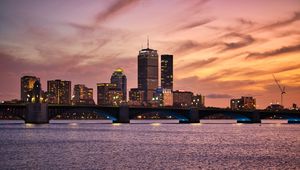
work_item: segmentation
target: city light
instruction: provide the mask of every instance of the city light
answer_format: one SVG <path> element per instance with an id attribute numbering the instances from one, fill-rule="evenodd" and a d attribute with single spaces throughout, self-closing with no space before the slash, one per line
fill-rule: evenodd
<path id="1" fill-rule="evenodd" d="M 160 126 L 162 124 L 160 123 L 151 123 L 151 126 Z"/>

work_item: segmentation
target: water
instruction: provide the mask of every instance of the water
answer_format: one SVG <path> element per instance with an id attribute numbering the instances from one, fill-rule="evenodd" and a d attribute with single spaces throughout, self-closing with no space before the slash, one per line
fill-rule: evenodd
<path id="1" fill-rule="evenodd" d="M 290 124 L 179 124 L 170 123 L 166 124 L 156 121 L 145 124 L 137 122 L 137 124 L 110 124 L 106 122 L 90 121 L 52 121 L 51 124 L 41 125 L 35 125 L 0 121 L 0 169 L 121 169 L 233 169 L 263 169 L 267 168 L 284 169 L 300 169 L 300 125 Z"/>

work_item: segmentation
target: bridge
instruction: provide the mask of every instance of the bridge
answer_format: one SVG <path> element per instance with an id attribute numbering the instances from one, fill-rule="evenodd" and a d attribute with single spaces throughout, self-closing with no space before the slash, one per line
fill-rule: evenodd
<path id="1" fill-rule="evenodd" d="M 223 118 L 236 119 L 240 123 L 260 123 L 262 119 L 288 119 L 288 123 L 300 123 L 300 111 L 284 110 L 278 111 L 256 110 L 236 110 L 217 108 L 188 108 L 166 107 L 137 107 L 125 105 L 118 106 L 120 107 L 92 105 L 52 105 L 44 103 L 31 103 L 27 104 L 0 104 L 0 114 L 12 115 L 25 121 L 25 123 L 49 123 L 49 120 L 54 119 L 56 116 L 71 113 L 81 113 L 92 112 L 102 116 L 103 117 L 112 120 L 113 123 L 129 123 L 131 119 L 135 119 L 138 115 L 149 114 L 163 116 L 167 116 L 178 119 L 180 123 L 199 123 L 201 119 L 214 119 Z"/>

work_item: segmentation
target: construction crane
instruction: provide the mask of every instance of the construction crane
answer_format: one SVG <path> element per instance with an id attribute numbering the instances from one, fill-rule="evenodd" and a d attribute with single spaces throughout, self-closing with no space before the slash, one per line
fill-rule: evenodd
<path id="1" fill-rule="evenodd" d="M 274 75 L 275 74 L 272 74 L 275 82 L 276 82 L 277 85 L 281 93 L 281 102 L 280 103 L 283 107 L 283 95 L 286 94 L 285 87 L 286 86 L 281 87 L 281 84 L 280 86 L 279 82 Z"/>

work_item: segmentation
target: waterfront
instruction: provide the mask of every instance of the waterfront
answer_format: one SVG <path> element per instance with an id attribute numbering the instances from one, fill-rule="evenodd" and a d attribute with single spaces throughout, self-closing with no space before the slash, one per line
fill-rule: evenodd
<path id="1" fill-rule="evenodd" d="M 50 167 L 53 169 L 69 169 L 73 168 L 78 169 L 200 169 L 198 168 L 211 169 L 235 168 L 242 169 L 263 169 L 267 168 L 286 169 L 296 169 L 300 168 L 300 163 L 299 159 L 300 155 L 300 126 L 295 124 L 177 124 L 174 122 L 167 122 L 158 120 L 154 120 L 150 122 L 136 121 L 136 124 L 110 124 L 109 122 L 89 121 L 53 121 L 49 124 L 40 125 L 24 124 L 19 121 L 0 121 L 0 156 L 0 169 L 46 169 Z"/>

